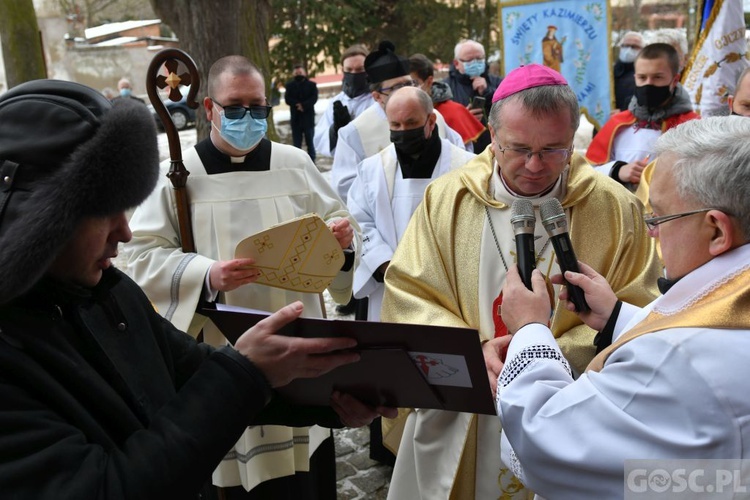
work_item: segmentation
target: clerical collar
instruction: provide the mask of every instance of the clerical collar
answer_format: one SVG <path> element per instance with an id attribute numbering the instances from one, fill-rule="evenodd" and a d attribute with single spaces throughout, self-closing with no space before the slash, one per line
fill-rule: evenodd
<path id="1" fill-rule="evenodd" d="M 243 171 L 266 171 L 270 170 L 270 165 L 272 145 L 271 141 L 264 138 L 260 142 L 255 148 L 242 157 L 231 157 L 218 149 L 209 137 L 196 144 L 195 148 L 206 171 L 210 175 L 232 172 Z"/>
<path id="2" fill-rule="evenodd" d="M 431 137 L 427 140 L 424 151 L 416 158 L 400 154 L 397 148 L 396 152 L 400 168 L 404 179 L 413 178 L 418 178 L 427 179 L 431 178 L 435 167 L 440 157 L 441 149 L 441 141 L 437 131 L 437 127 L 434 127 Z"/>
<path id="3" fill-rule="evenodd" d="M 657 279 L 657 286 L 659 290 L 662 295 L 666 294 L 673 286 L 679 282 L 681 278 L 671 280 L 667 278 L 661 277 Z"/>
<path id="4" fill-rule="evenodd" d="M 567 192 L 565 188 L 570 167 L 566 166 L 562 173 L 554 184 L 546 192 L 531 196 L 524 196 L 516 193 L 508 187 L 500 172 L 497 162 L 493 158 L 493 171 L 490 183 L 490 196 L 497 200 L 509 206 L 517 199 L 529 199 L 536 208 L 543 201 L 547 199 L 556 198 L 562 200 Z"/>

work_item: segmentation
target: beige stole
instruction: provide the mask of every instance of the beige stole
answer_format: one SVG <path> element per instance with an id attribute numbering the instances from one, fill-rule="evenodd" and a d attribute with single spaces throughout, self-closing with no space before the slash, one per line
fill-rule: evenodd
<path id="1" fill-rule="evenodd" d="M 590 362 L 586 371 L 600 371 L 608 358 L 617 348 L 638 337 L 652 332 L 675 328 L 750 329 L 750 268 L 746 268 L 742 272 L 732 275 L 725 281 L 710 289 L 703 295 L 694 299 L 682 310 L 669 314 L 653 311 L 615 342 L 600 353 Z"/>
<path id="2" fill-rule="evenodd" d="M 364 151 L 364 155 L 360 160 L 376 154 L 390 145 L 390 138 L 388 122 L 384 112 L 379 103 L 374 103 L 352 122 L 357 131 L 359 137 Z"/>

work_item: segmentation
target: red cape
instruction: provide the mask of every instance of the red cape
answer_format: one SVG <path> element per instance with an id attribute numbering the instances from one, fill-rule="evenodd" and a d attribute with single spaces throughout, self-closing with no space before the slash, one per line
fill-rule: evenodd
<path id="1" fill-rule="evenodd" d="M 485 128 L 480 121 L 476 119 L 472 113 L 465 107 L 459 103 L 451 100 L 447 100 L 442 102 L 435 104 L 435 108 L 442 114 L 448 126 L 455 130 L 461 137 L 464 143 L 473 142 L 481 135 Z"/>
<path id="2" fill-rule="evenodd" d="M 591 164 L 598 165 L 609 162 L 611 159 L 612 146 L 616 135 L 621 127 L 634 124 L 637 120 L 636 118 L 630 111 L 626 110 L 616 114 L 611 117 L 593 139 L 585 155 L 586 160 Z M 692 111 L 671 116 L 662 121 L 661 126 L 662 133 L 678 125 L 687 121 L 700 118 L 700 115 Z"/>

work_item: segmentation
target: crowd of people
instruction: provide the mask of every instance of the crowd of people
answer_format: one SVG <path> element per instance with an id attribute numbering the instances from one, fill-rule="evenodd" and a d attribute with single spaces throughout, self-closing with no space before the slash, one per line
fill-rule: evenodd
<path id="1" fill-rule="evenodd" d="M 699 117 L 680 83 L 688 46 L 670 33 L 648 45 L 638 32 L 623 35 L 613 73 L 618 107 L 582 156 L 572 148 L 581 115 L 576 94 L 555 65 L 529 64 L 512 69 L 502 78 L 490 71 L 482 43 L 460 40 L 447 79 L 436 81 L 433 62 L 421 54 L 404 55 L 388 40 L 371 50 L 356 44 L 341 54 L 342 88 L 315 125 L 316 86 L 299 63 L 286 87 L 294 147 L 266 138 L 270 108 L 262 71 L 246 57 L 231 54 L 216 61 L 209 70 L 201 107 L 210 126 L 209 136 L 183 152 L 194 249 L 185 250 L 177 197 L 166 176 L 172 162 L 159 165 L 154 120 L 123 78 L 112 101 L 91 88 L 71 82 L 39 80 L 21 84 L 0 96 L 0 321 L 0 490 L 11 499 L 81 498 L 336 499 L 336 467 L 331 428 L 370 426 L 373 458 L 394 464 L 389 499 L 622 498 L 627 460 L 748 459 L 750 405 L 743 390 L 750 376 L 745 346 L 750 340 L 750 119 L 750 70 L 741 71 L 723 117 Z M 310 213 L 322 218 L 343 258 L 327 290 L 339 305 L 361 300 L 357 320 L 472 328 L 480 339 L 497 415 L 371 405 L 354 395 L 333 391 L 328 406 L 296 406 L 275 390 L 296 379 L 316 377 L 360 359 L 353 338 L 304 338 L 276 334 L 299 317 L 325 317 L 321 296 L 259 283 L 263 270 L 253 258 L 235 258 L 237 244 L 250 235 Z M 202 309 L 213 303 L 275 311 L 230 343 Z M 522 270 L 514 233 L 515 206 L 523 201 L 534 211 L 533 259 Z M 553 202 L 561 206 L 564 231 L 579 263 L 572 268 L 561 256 L 544 211 Z M 314 163 L 317 155 L 333 157 L 330 182 Z M 121 248 L 128 265 L 121 271 L 111 264 Z M 553 56 L 557 39 L 552 25 L 546 38 Z M 572 286 L 583 293 L 587 309 L 573 300 Z"/>

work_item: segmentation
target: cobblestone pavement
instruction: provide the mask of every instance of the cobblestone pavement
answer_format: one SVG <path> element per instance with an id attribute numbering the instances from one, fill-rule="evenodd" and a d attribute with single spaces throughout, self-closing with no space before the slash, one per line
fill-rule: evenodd
<path id="1" fill-rule="evenodd" d="M 368 428 L 350 429 L 334 430 L 336 457 L 337 489 L 337 498 L 344 500 L 382 500 L 386 498 L 392 472 L 392 467 L 375 462 L 369 458 L 369 432 Z"/>

